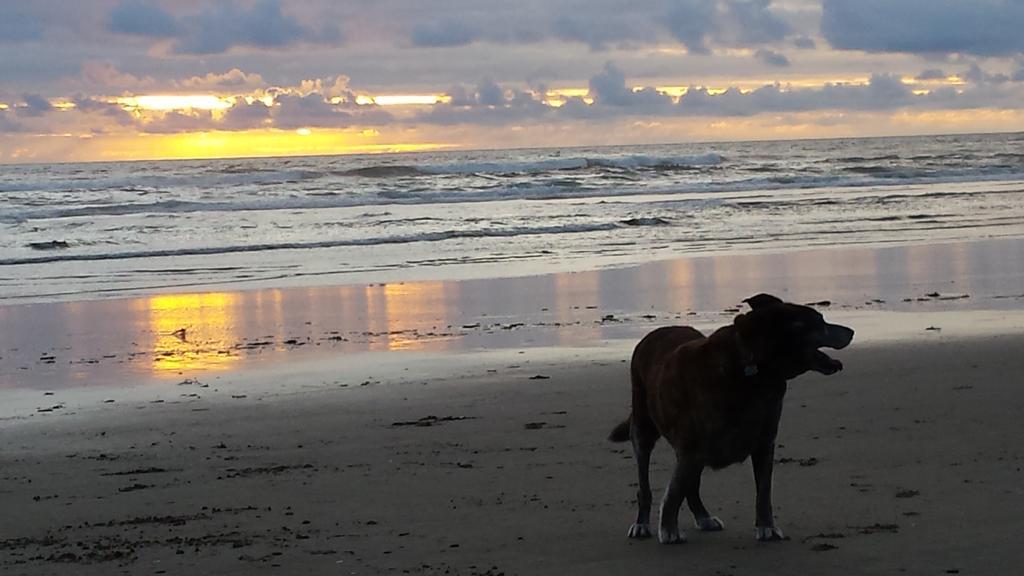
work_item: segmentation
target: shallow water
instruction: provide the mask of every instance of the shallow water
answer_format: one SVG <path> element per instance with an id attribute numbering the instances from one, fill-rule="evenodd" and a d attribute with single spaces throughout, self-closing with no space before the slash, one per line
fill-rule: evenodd
<path id="1" fill-rule="evenodd" d="M 1024 235 L 1024 157 L 1021 134 L 704 144 L 261 159 L 5 166 L 0 172 L 0 302 L 31 302 L 256 287 L 365 283 L 395 280 L 481 278 L 593 269 L 698 254 L 791 250 L 819 246 L 926 243 Z"/>

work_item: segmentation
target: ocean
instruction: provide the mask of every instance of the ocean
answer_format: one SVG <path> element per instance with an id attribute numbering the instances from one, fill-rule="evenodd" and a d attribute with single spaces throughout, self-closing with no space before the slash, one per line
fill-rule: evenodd
<path id="1" fill-rule="evenodd" d="M 684 256 L 862 245 L 913 244 L 1024 236 L 1024 133 L 916 137 L 445 152 L 375 155 L 0 166 L 0 303 L 60 301 L 245 288 L 499 277 L 607 268 Z"/>

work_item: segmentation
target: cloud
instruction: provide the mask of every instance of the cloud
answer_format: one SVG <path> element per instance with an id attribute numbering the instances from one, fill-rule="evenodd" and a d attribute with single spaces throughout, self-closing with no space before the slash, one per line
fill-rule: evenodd
<path id="1" fill-rule="evenodd" d="M 224 52 L 235 46 L 244 45 L 265 48 L 280 47 L 295 43 L 307 36 L 314 36 L 294 18 L 283 14 L 279 0 L 259 0 L 248 9 L 234 0 L 226 0 L 208 6 L 199 14 L 183 18 L 182 25 L 186 31 L 175 48 L 176 52 L 184 54 L 214 54 Z"/>
<path id="2" fill-rule="evenodd" d="M 634 107 L 649 110 L 661 108 L 671 104 L 671 99 L 651 88 L 647 88 L 636 91 L 626 85 L 626 78 L 624 73 L 613 64 L 607 63 L 602 72 L 591 78 L 589 82 L 589 91 L 595 106 Z"/>
<path id="3" fill-rule="evenodd" d="M 160 134 L 173 133 L 207 131 L 215 128 L 211 111 L 196 110 L 187 112 L 172 111 L 164 113 L 160 116 L 143 123 L 142 128 L 143 132 Z"/>
<path id="4" fill-rule="evenodd" d="M 793 39 L 793 45 L 797 48 L 808 50 L 812 50 L 816 48 L 817 44 L 814 39 L 807 36 L 799 36 Z"/>
<path id="5" fill-rule="evenodd" d="M 980 84 L 1000 84 L 1010 81 L 1011 77 L 1002 73 L 991 74 L 985 71 L 976 63 L 972 63 L 968 69 L 960 74 L 961 77 L 969 82 Z"/>
<path id="6" fill-rule="evenodd" d="M 591 103 L 577 97 L 567 99 L 560 108 L 542 103 L 543 91 L 531 93 L 493 87 L 490 81 L 481 82 L 473 92 L 459 87 L 450 91 L 451 102 L 417 115 L 414 121 L 437 124 L 505 125 L 542 122 L 548 124 L 571 120 L 599 121 L 619 117 L 655 118 L 672 117 L 749 117 L 765 114 L 779 115 L 808 113 L 887 112 L 905 109 L 938 110 L 954 110 L 978 108 L 1016 108 L 1022 96 L 1021 91 L 1011 90 L 992 83 L 973 85 L 968 88 L 941 87 L 926 93 L 915 94 L 911 86 L 903 82 L 899 74 L 881 73 L 873 74 L 867 83 L 833 83 L 811 88 L 796 88 L 777 83 L 750 90 L 735 88 L 719 91 L 692 85 L 681 98 L 674 98 L 651 87 L 638 89 L 629 87 L 624 72 L 613 64 L 609 63 L 589 81 Z M 503 97 L 498 104 L 491 98 L 481 99 L 480 94 L 490 91 L 494 96 L 499 88 Z"/>
<path id="7" fill-rule="evenodd" d="M 412 118 L 411 122 L 444 125 L 467 124 L 490 125 L 504 125 L 524 121 L 534 121 L 553 114 L 553 108 L 546 105 L 532 93 L 513 89 L 507 89 L 488 79 L 484 79 L 471 91 L 461 87 L 455 87 L 448 91 L 449 102 L 434 105 L 427 111 L 419 113 Z"/>
<path id="8" fill-rule="evenodd" d="M 108 25 L 110 30 L 117 33 L 137 35 L 157 38 L 172 37 L 179 35 L 181 31 L 178 23 L 172 15 L 165 11 L 153 0 L 123 0 L 110 12 Z"/>
<path id="9" fill-rule="evenodd" d="M 106 119 L 112 120 L 117 124 L 123 126 L 131 125 L 135 122 L 135 118 L 121 106 L 115 103 L 100 100 L 82 95 L 77 95 L 70 100 L 75 106 L 75 111 L 86 114 L 94 114 Z"/>
<path id="10" fill-rule="evenodd" d="M 756 45 L 777 42 L 787 37 L 792 31 L 790 25 L 775 13 L 770 10 L 771 0 L 730 0 L 725 3 L 726 11 L 726 18 L 733 31 L 734 42 L 743 45 Z"/>
<path id="11" fill-rule="evenodd" d="M 614 45 L 622 46 L 631 43 L 637 44 L 650 41 L 656 38 L 653 22 L 642 14 L 631 13 L 621 13 L 612 18 L 603 10 L 574 10 L 567 13 L 554 16 L 550 24 L 551 36 L 558 39 L 586 44 L 592 50 L 598 51 L 605 50 Z"/>
<path id="12" fill-rule="evenodd" d="M 949 76 L 941 69 L 930 68 L 923 71 L 916 76 L 915 79 L 921 81 L 940 80 L 944 80 Z"/>
<path id="13" fill-rule="evenodd" d="M 471 43 L 477 39 L 479 33 L 466 23 L 456 19 L 447 19 L 439 21 L 415 26 L 412 32 L 412 45 L 420 47 L 444 47 L 463 46 Z"/>
<path id="14" fill-rule="evenodd" d="M 671 2 L 665 23 L 671 33 L 693 53 L 704 54 L 709 53 L 708 41 L 729 46 L 756 46 L 779 42 L 794 32 L 790 24 L 771 8 L 772 0 L 676 0 Z"/>
<path id="15" fill-rule="evenodd" d="M 608 0 L 567 0 L 555 3 L 532 0 L 511 3 L 483 0 L 468 2 L 454 1 L 432 4 L 432 12 L 426 16 L 414 13 L 409 35 L 413 47 L 456 47 L 482 41 L 503 44 L 533 44 L 555 40 L 581 43 L 596 51 L 642 45 L 654 45 L 672 39 L 679 41 L 692 53 L 709 54 L 712 45 L 735 46 L 756 46 L 778 42 L 793 33 L 792 27 L 783 16 L 787 13 L 772 6 L 772 0 L 653 0 L 636 4 L 625 10 L 620 2 Z"/>
<path id="16" fill-rule="evenodd" d="M 503 105 L 505 102 L 504 90 L 496 83 L 489 79 L 485 79 L 479 84 L 476 95 L 478 104 L 489 106 L 494 106 Z"/>
<path id="17" fill-rule="evenodd" d="M 1024 82 L 1024 62 L 1019 62 L 1016 69 L 1012 72 L 1011 76 L 1011 80 L 1015 82 Z"/>
<path id="18" fill-rule="evenodd" d="M 284 94 L 276 97 L 273 115 L 275 127 L 283 129 L 294 129 L 312 126 L 324 126 L 341 127 L 349 125 L 352 116 L 339 107 L 332 104 L 324 99 L 320 93 L 312 93 L 307 95 Z"/>
<path id="19" fill-rule="evenodd" d="M 1003 56 L 1024 52 L 1024 35 L 1020 32 L 1024 17 L 1024 3 L 1017 0 L 981 0 L 973 2 L 950 0 L 823 0 L 822 33 L 832 46 L 839 49 L 872 52 L 899 52 L 919 54 L 967 54 L 985 56 Z"/>
<path id="20" fill-rule="evenodd" d="M 19 116 L 30 117 L 39 117 L 53 110 L 53 105 L 45 98 L 38 94 L 27 94 L 23 96 L 24 103 L 16 108 Z"/>
<path id="21" fill-rule="evenodd" d="M 790 65 L 789 59 L 783 54 L 767 49 L 758 49 L 755 54 L 755 58 L 770 66 L 779 67 L 786 67 Z"/>
<path id="22" fill-rule="evenodd" d="M 9 110 L 0 110 L 0 133 L 15 133 L 22 132 L 26 129 L 22 125 L 12 118 L 13 113 Z"/>
<path id="23" fill-rule="evenodd" d="M 272 119 L 271 113 L 272 108 L 257 100 L 250 103 L 240 98 L 225 114 L 220 123 L 220 128 L 228 130 L 245 130 L 265 127 L 271 123 Z"/>
<path id="24" fill-rule="evenodd" d="M 247 73 L 237 68 L 233 68 L 223 74 L 209 73 L 203 76 L 194 76 L 184 80 L 179 83 L 182 87 L 197 90 L 245 89 L 249 90 L 266 86 L 266 83 L 260 74 L 254 73 Z"/>
<path id="25" fill-rule="evenodd" d="M 132 91 L 152 89 L 157 83 L 152 77 L 148 76 L 141 78 L 131 74 L 118 70 L 113 63 L 104 61 L 87 61 L 82 64 L 79 80 L 83 86 L 110 91 Z"/>
<path id="26" fill-rule="evenodd" d="M 200 55 L 220 54 L 240 45 L 267 49 L 293 45 L 300 42 L 337 44 L 343 39 L 337 22 L 325 21 L 316 28 L 303 25 L 296 17 L 283 12 L 281 0 L 257 0 L 251 3 L 242 3 L 238 0 L 223 0 L 201 4 L 204 8 L 197 13 L 176 16 L 165 10 L 153 0 L 122 0 L 109 14 L 108 29 L 114 32 L 158 39 L 173 39 L 173 52 L 181 54 Z"/>
<path id="27" fill-rule="evenodd" d="M 714 1 L 704 0 L 677 0 L 672 2 L 666 18 L 665 23 L 671 33 L 691 52 L 699 54 L 708 54 L 709 50 L 706 44 L 706 38 L 715 31 L 716 23 L 716 9 Z"/>
<path id="28" fill-rule="evenodd" d="M 0 15 L 0 43 L 17 43 L 41 40 L 43 35 L 43 24 L 37 16 L 29 12 L 18 4 L 8 6 L 4 6 Z"/>
<path id="29" fill-rule="evenodd" d="M 286 130 L 310 127 L 341 128 L 356 125 L 379 125 L 391 122 L 391 115 L 374 105 L 358 105 L 352 100 L 335 96 L 328 100 L 322 92 L 311 92 L 307 94 L 285 93 L 275 95 L 274 102 L 271 112 L 273 127 Z"/>

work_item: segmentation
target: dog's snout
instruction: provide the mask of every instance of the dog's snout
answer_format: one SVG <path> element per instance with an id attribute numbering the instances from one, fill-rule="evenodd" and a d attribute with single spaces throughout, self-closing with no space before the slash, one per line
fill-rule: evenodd
<path id="1" fill-rule="evenodd" d="M 845 326 L 834 324 L 826 324 L 826 331 L 825 346 L 835 349 L 841 349 L 849 345 L 853 338 L 854 334 L 854 330 Z"/>

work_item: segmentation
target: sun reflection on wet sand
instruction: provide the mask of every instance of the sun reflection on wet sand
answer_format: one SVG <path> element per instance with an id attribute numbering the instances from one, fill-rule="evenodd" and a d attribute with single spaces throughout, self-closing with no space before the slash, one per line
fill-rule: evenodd
<path id="1" fill-rule="evenodd" d="M 164 295 L 151 297 L 146 302 L 150 328 L 154 339 L 152 346 L 152 370 L 157 377 L 167 373 L 228 371 L 241 358 L 230 350 L 236 341 L 238 328 L 236 315 L 240 298 L 238 293 L 204 293 L 198 294 Z"/>

